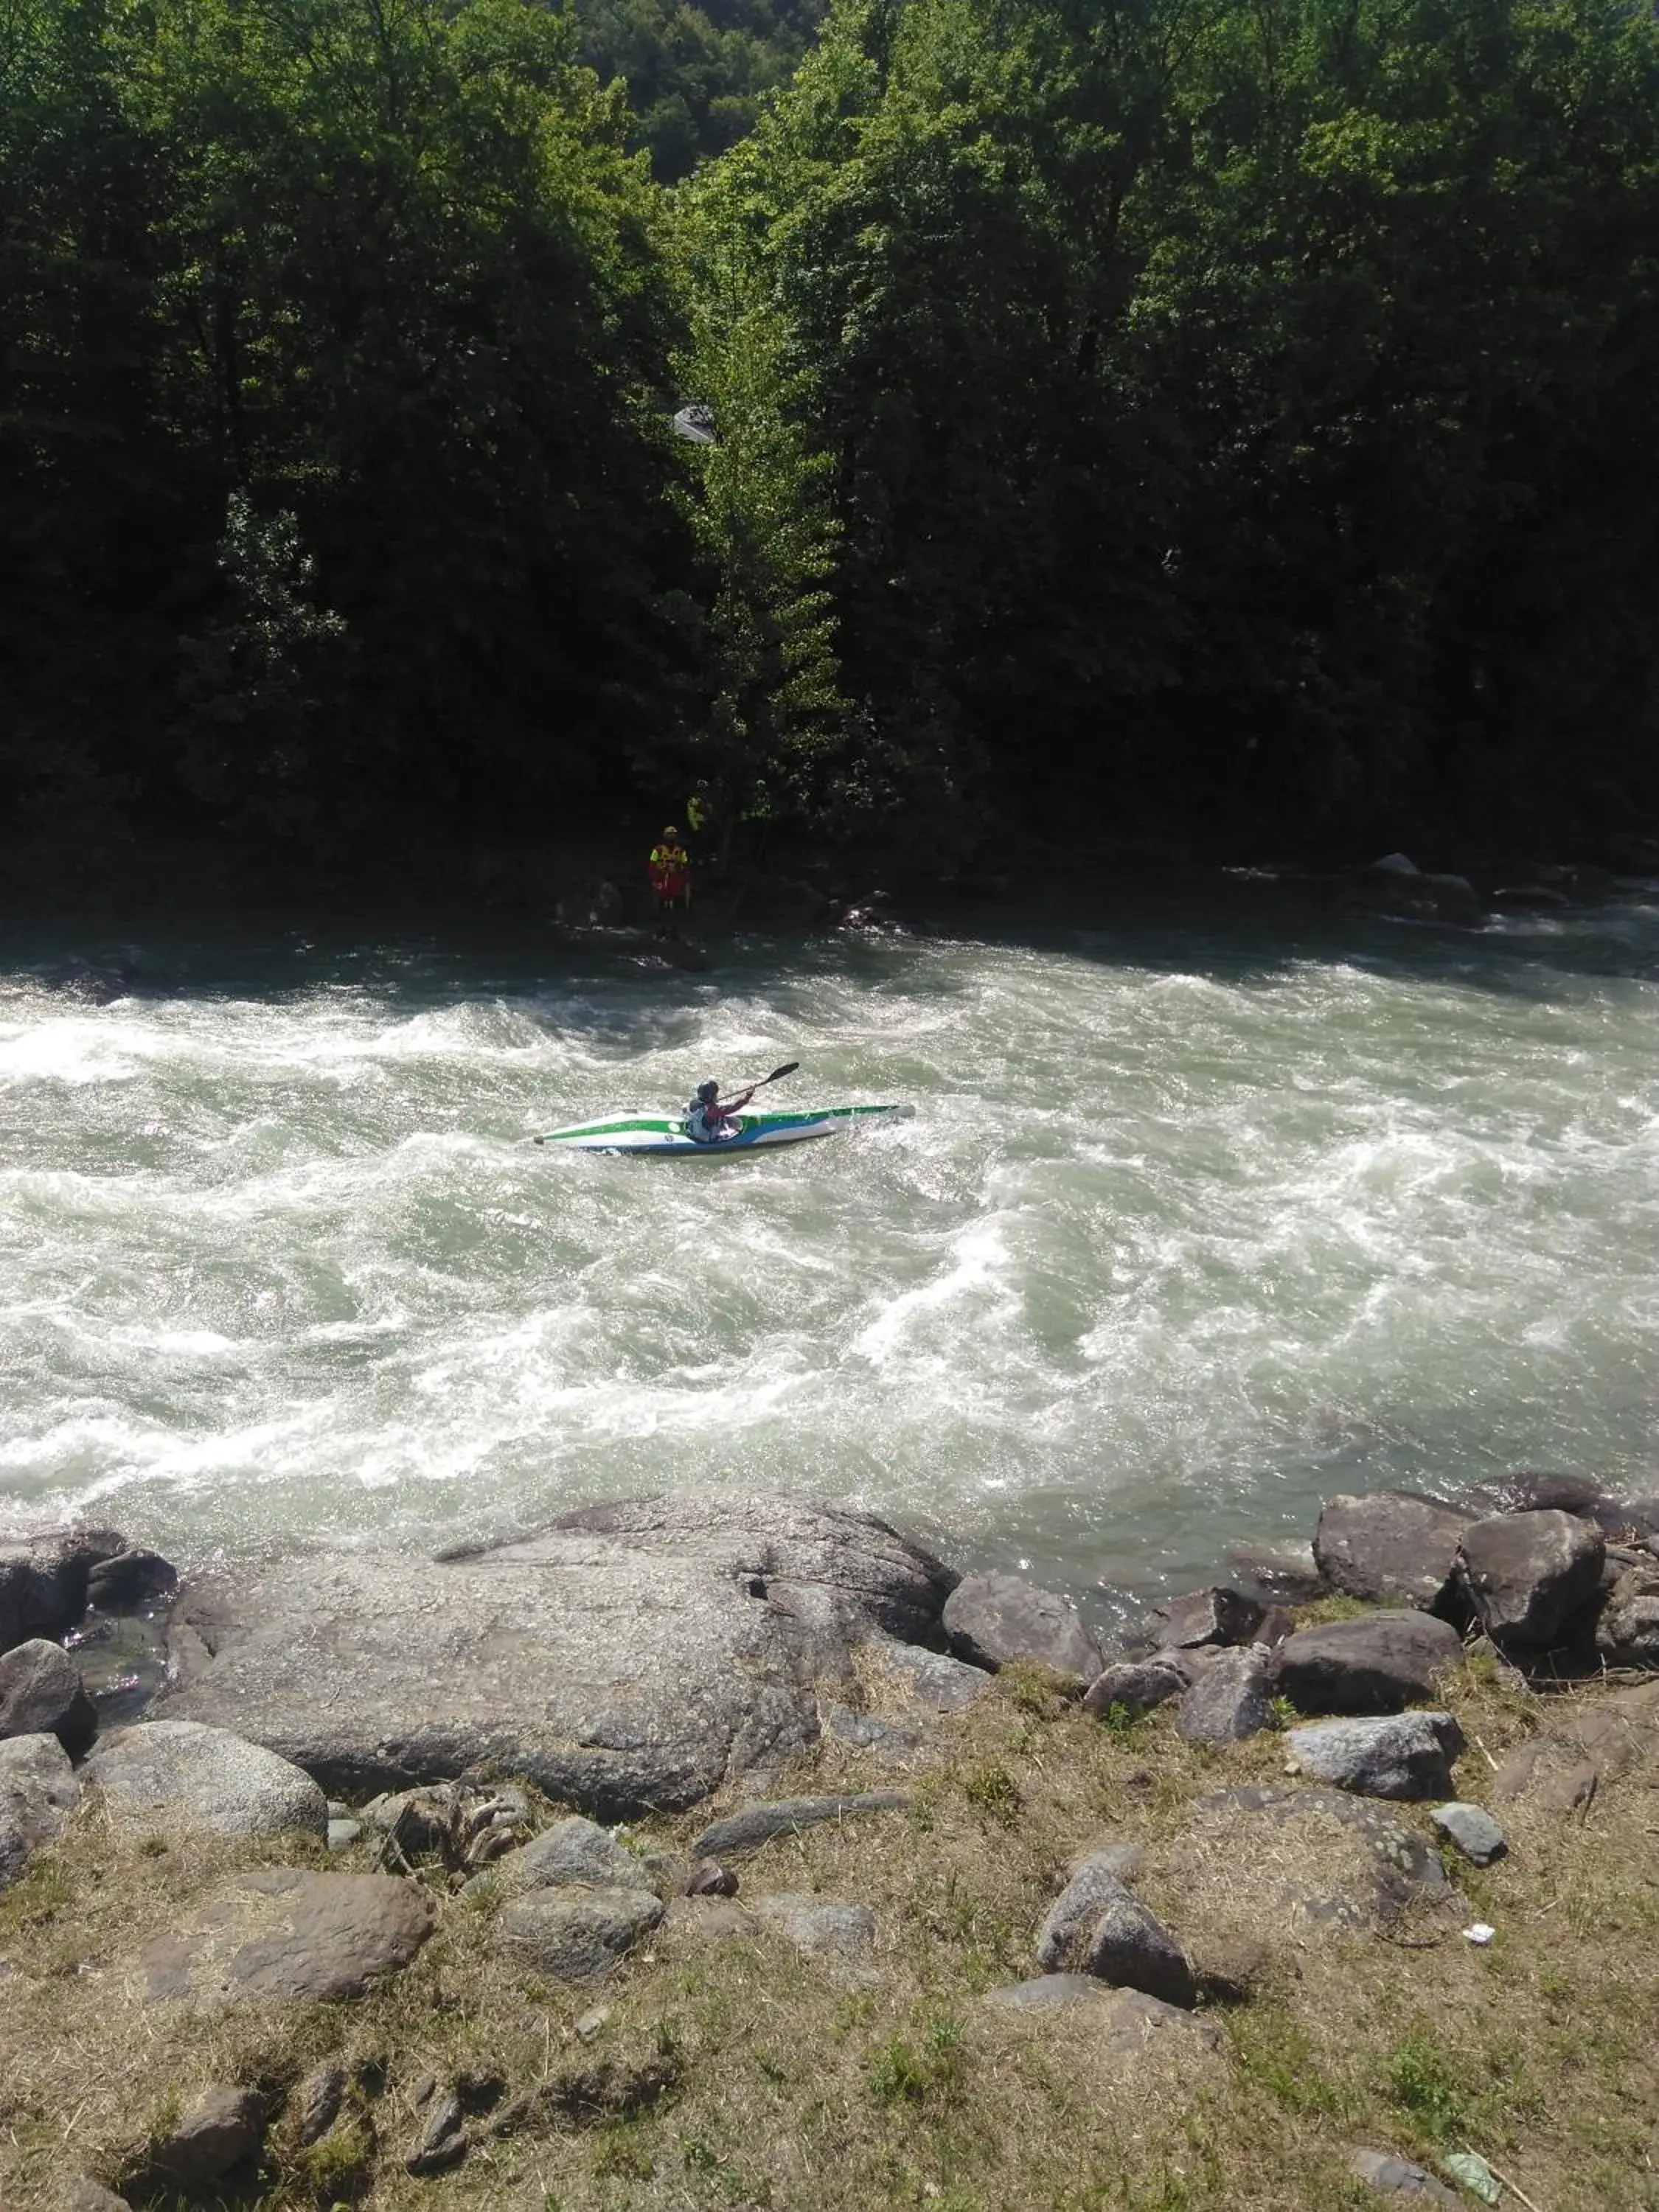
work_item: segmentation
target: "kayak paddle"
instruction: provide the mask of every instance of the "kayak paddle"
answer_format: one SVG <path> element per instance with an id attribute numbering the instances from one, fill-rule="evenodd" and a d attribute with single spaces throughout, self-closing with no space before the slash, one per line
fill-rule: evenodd
<path id="1" fill-rule="evenodd" d="M 741 1084 L 734 1087 L 739 1091 L 757 1089 L 797 1072 L 801 1063 L 791 1061 L 775 1069 L 769 1074 L 750 1084 Z"/>

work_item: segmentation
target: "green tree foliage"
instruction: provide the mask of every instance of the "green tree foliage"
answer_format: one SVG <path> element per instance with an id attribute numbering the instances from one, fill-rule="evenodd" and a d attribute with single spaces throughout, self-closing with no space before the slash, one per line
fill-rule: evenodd
<path id="1" fill-rule="evenodd" d="M 597 775 L 614 793 L 675 704 L 684 659 L 665 590 L 682 579 L 675 530 L 661 493 L 669 464 L 660 395 L 673 319 L 648 185 L 627 149 L 624 106 L 572 58 L 569 24 L 514 0 L 70 0 L 16 19 L 1 175 L 9 262 L 3 456 L 25 596 L 15 641 L 29 743 L 66 714 L 92 765 L 147 805 L 209 805 L 225 820 L 351 835 L 380 810 L 440 811 L 452 824 L 565 804 Z M 301 677 L 327 635 L 329 684 Z"/>
<path id="2" fill-rule="evenodd" d="M 901 747 L 916 798 L 946 836 L 988 820 L 1193 830 L 1212 839 L 1361 837 L 1413 823 L 1462 836 L 1655 802 L 1650 657 L 1636 644 L 1655 586 L 1654 433 L 1637 396 L 1652 373 L 1659 48 L 1649 15 L 1604 0 L 842 0 L 795 84 L 741 155 L 731 237 L 799 331 L 817 393 L 811 433 L 833 466 L 844 684 Z"/>
<path id="3" fill-rule="evenodd" d="M 702 160 L 722 153 L 751 129 L 767 94 L 786 82 L 811 43 L 822 12 L 822 0 L 706 0 L 702 6 L 684 4 L 684 0 L 573 0 L 580 57 L 605 80 L 623 80 L 635 120 L 633 142 L 648 150 L 654 176 L 666 184 L 683 179 Z"/>

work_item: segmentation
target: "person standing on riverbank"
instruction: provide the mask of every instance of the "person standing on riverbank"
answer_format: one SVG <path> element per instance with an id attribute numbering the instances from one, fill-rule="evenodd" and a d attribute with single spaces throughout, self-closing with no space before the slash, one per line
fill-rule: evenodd
<path id="1" fill-rule="evenodd" d="M 680 905 L 689 908 L 690 895 L 690 874 L 689 856 L 679 841 L 678 830 L 672 825 L 664 830 L 660 842 L 651 850 L 647 867 L 656 897 L 659 929 L 670 927 L 674 908 Z"/>

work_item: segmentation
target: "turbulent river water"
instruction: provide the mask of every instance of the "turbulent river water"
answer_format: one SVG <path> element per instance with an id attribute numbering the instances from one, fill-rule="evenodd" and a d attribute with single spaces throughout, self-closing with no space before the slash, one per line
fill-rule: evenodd
<path id="1" fill-rule="evenodd" d="M 617 949 L 443 937 L 10 931 L 0 953 L 0 1534 L 82 1517 L 112 1523 L 190 1563 L 313 1539 L 421 1547 L 456 1531 L 516 1528 L 598 1497 L 733 1480 L 779 1483 L 881 1510 L 960 1562 L 1023 1563 L 1101 1606 L 1209 1575 L 1232 1540 L 1306 1536 L 1325 1495 L 1398 1483 L 1444 1489 L 1528 1467 L 1588 1470 L 1654 1487 L 1659 1402 L 1659 886 L 1595 909 L 1453 933 L 1373 923 L 1149 924 L 1086 933 L 738 942 L 700 976 L 650 969 Z M 828 1142 L 717 1162 L 556 1157 L 526 1142 L 535 1131 L 616 1107 L 677 1105 L 706 1073 L 729 1082 L 799 1059 L 779 1103 L 896 1099 L 915 1116 Z M 70 956 L 132 963 L 131 987 L 105 1006 L 76 1001 L 53 979 Z"/>

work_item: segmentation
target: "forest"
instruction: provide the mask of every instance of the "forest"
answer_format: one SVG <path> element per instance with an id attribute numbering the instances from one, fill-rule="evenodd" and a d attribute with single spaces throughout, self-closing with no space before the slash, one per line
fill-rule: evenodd
<path id="1" fill-rule="evenodd" d="M 696 781 L 744 838 L 796 853 L 896 855 L 922 873 L 1098 859 L 1167 841 L 1214 857 L 1569 847 L 1590 855 L 1659 817 L 1659 29 L 1635 0 L 581 0 L 564 13 L 523 0 L 10 0 L 0 19 L 0 810 L 9 838 L 193 836 L 326 878 L 414 836 L 456 847 L 656 824 Z"/>

